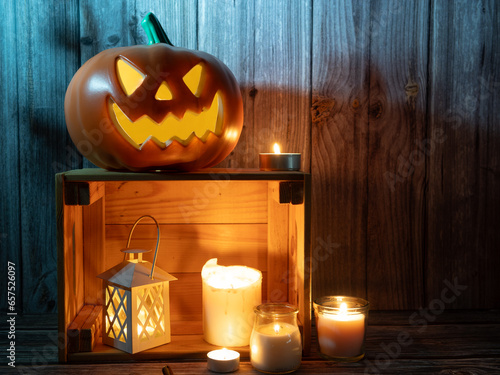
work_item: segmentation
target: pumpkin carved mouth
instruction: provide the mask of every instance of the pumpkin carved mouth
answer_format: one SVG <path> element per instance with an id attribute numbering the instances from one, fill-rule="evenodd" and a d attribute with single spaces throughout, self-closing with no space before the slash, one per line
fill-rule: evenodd
<path id="1" fill-rule="evenodd" d="M 222 117 L 220 114 L 222 110 L 222 101 L 219 92 L 217 92 L 209 108 L 204 108 L 201 113 L 196 113 L 187 109 L 181 120 L 172 114 L 168 114 L 159 124 L 146 114 L 135 121 L 130 120 L 117 104 L 110 98 L 110 113 L 114 114 L 116 128 L 125 139 L 139 151 L 145 143 L 150 140 L 154 141 L 160 148 L 165 148 L 175 140 L 186 147 L 195 136 L 205 143 L 210 133 L 220 136 L 222 128 Z"/>

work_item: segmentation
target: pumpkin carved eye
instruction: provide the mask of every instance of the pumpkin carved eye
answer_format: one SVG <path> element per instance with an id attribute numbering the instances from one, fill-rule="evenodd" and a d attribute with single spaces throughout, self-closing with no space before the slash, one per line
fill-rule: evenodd
<path id="1" fill-rule="evenodd" d="M 117 73 L 119 82 L 124 92 L 129 96 L 139 88 L 145 78 L 145 74 L 132 65 L 127 61 L 119 57 L 116 64 Z"/>
<path id="2" fill-rule="evenodd" d="M 196 97 L 200 97 L 203 89 L 203 85 L 205 80 L 204 70 L 202 64 L 198 64 L 191 68 L 189 72 L 184 75 L 183 80 L 186 85 L 189 89 Z"/>

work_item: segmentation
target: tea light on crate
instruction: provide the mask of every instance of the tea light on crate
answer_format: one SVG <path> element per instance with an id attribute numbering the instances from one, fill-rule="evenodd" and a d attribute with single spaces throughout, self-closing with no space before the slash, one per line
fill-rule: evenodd
<path id="1" fill-rule="evenodd" d="M 224 349 L 214 350 L 207 354 L 207 367 L 210 371 L 219 373 L 223 373 L 234 372 L 239 368 L 240 354 L 233 350 Z"/>
<path id="2" fill-rule="evenodd" d="M 129 259 L 97 276 L 104 280 L 104 293 L 103 326 L 103 343 L 132 354 L 161 345 L 169 343 L 171 339 L 170 330 L 169 282 L 177 278 L 155 266 L 159 244 L 160 234 L 159 225 L 153 217 L 146 215 L 139 218 L 133 225 L 129 235 L 127 247 L 121 251 L 129 255 Z M 130 249 L 129 246 L 132 233 L 139 221 L 146 217 L 152 218 L 157 226 L 157 237 L 156 248 L 153 263 L 142 260 L 142 254 L 150 250 Z M 133 255 L 137 254 L 136 260 Z"/>
<path id="3" fill-rule="evenodd" d="M 208 260 L 202 269 L 203 319 L 204 339 L 209 343 L 214 345 L 227 347 L 248 346 L 253 324 L 253 316 L 254 308 L 261 303 L 261 291 L 262 275 L 260 271 L 246 266 L 231 266 L 227 267 L 218 265 L 216 258 Z"/>
<path id="4" fill-rule="evenodd" d="M 301 153 L 281 153 L 279 145 L 276 142 L 273 147 L 274 149 L 274 153 L 259 153 L 259 161 L 260 169 L 266 171 L 299 171 L 301 163 Z"/>
<path id="5" fill-rule="evenodd" d="M 366 329 L 366 322 L 369 306 L 368 302 L 359 298 L 340 296 L 318 298 L 314 303 L 314 307 L 320 352 L 325 358 L 339 361 L 352 362 L 360 360 L 364 357 L 364 345 Z"/>

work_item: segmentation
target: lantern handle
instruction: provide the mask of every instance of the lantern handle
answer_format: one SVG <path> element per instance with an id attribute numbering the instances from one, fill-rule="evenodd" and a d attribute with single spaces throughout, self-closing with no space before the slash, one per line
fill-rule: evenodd
<path id="1" fill-rule="evenodd" d="M 151 272 L 149 276 L 152 280 L 153 279 L 153 275 L 159 246 L 160 240 L 160 228 L 158 223 L 154 217 L 150 215 L 144 215 L 139 218 L 136 221 L 133 225 L 129 234 L 129 235 L 126 248 L 129 248 L 130 243 L 132 235 L 133 232 L 138 223 L 143 219 L 147 217 L 151 218 L 155 223 L 157 228 L 157 238 L 156 247 L 152 264 L 151 271 Z"/>

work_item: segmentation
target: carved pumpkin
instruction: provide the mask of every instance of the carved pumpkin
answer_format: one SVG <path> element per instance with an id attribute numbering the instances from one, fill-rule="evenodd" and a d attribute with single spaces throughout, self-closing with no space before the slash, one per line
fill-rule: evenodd
<path id="1" fill-rule="evenodd" d="M 89 60 L 77 71 L 67 89 L 65 100 L 65 114 L 68 131 L 79 151 L 97 166 L 108 169 L 140 171 L 158 169 L 189 171 L 212 166 L 220 162 L 234 149 L 242 129 L 243 117 L 242 99 L 237 81 L 227 66 L 210 54 L 172 46 L 155 17 L 150 12 L 142 22 L 151 44 L 109 49 L 104 51 Z"/>

